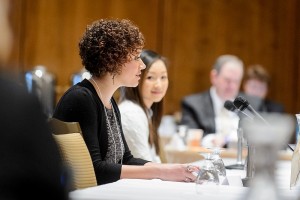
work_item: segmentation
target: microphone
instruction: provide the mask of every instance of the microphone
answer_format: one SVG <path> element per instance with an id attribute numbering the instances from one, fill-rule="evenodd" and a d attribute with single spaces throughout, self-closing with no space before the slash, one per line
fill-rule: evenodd
<path id="1" fill-rule="evenodd" d="M 240 96 L 238 96 L 234 101 L 233 103 L 236 108 L 242 112 L 248 115 L 252 114 L 252 116 L 255 115 L 251 118 L 254 119 L 254 118 L 255 117 L 259 119 L 265 123 L 267 125 L 269 125 L 269 123 L 254 109 L 249 103 L 246 99 Z M 249 111 L 251 112 L 247 112 L 247 110 Z"/>
<path id="2" fill-rule="evenodd" d="M 249 113 L 247 113 L 238 109 L 237 108 L 232 101 L 228 100 L 226 100 L 224 104 L 224 106 L 226 109 L 235 113 L 239 116 L 240 119 L 242 119 L 246 117 L 247 117 L 252 120 L 253 120 L 254 117 L 253 114 Z"/>
<path id="3" fill-rule="evenodd" d="M 234 112 L 237 110 L 237 109 L 233 103 L 232 101 L 228 100 L 226 100 L 224 104 L 224 107 L 228 110 Z"/>
<path id="4" fill-rule="evenodd" d="M 235 169 L 242 170 L 244 169 L 244 165 L 242 163 L 242 149 L 243 131 L 240 125 L 241 120 L 247 117 L 251 118 L 243 112 L 236 108 L 232 101 L 228 100 L 226 102 L 225 100 L 224 106 L 226 109 L 235 113 L 239 116 L 240 120 L 239 123 L 239 127 L 237 130 L 238 141 L 237 142 L 237 163 L 232 165 L 228 165 L 224 167 L 227 169 Z"/>

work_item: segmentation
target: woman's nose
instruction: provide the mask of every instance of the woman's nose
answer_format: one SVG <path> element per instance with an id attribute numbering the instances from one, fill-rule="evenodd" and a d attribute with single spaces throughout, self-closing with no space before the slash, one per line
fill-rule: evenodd
<path id="1" fill-rule="evenodd" d="M 141 60 L 141 62 L 140 66 L 141 70 L 143 70 L 147 67 L 146 66 Z"/>
<path id="2" fill-rule="evenodd" d="M 156 79 L 158 80 L 155 80 L 155 82 L 154 86 L 156 87 L 160 87 L 162 84 L 161 80 L 160 79 Z"/>

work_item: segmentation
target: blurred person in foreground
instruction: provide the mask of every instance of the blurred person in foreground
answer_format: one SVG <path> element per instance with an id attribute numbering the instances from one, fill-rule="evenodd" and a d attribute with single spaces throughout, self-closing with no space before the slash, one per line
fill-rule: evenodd
<path id="1" fill-rule="evenodd" d="M 160 124 L 163 112 L 163 97 L 165 96 L 168 86 L 168 73 L 165 59 L 154 51 L 148 50 L 143 50 L 141 54 L 141 59 L 146 67 L 141 74 L 141 79 L 139 85 L 136 87 L 125 87 L 121 88 L 121 92 L 119 108 L 121 113 L 122 121 L 122 125 L 125 137 L 132 154 L 136 157 L 155 162 L 161 162 L 159 151 L 159 141 L 158 128 Z"/>
<path id="2" fill-rule="evenodd" d="M 284 106 L 267 98 L 268 91 L 270 83 L 270 76 L 268 72 L 260 65 L 252 65 L 250 66 L 249 66 L 246 72 L 244 81 L 243 85 L 243 89 L 245 93 L 245 94 L 258 97 L 261 99 L 261 103 L 258 109 L 261 112 L 266 112 L 270 113 L 274 112 L 279 113 L 284 113 Z"/>
<path id="3" fill-rule="evenodd" d="M 0 120 L 0 199 L 10 200 L 33 199 L 56 199 L 61 200 L 68 199 L 66 188 L 61 180 L 63 177 L 63 168 L 62 163 L 57 146 L 47 126 L 46 120 L 38 100 L 33 96 L 27 93 L 26 89 L 19 84 L 19 80 L 15 80 L 16 76 L 9 72 L 5 63 L 9 56 L 12 45 L 12 34 L 9 25 L 8 15 L 9 9 L 9 0 L 0 0 L 0 28 L 1 32 L 0 43 L 0 112 L 1 110 Z"/>
<path id="4" fill-rule="evenodd" d="M 244 66 L 241 59 L 234 55 L 221 55 L 216 60 L 210 73 L 211 86 L 209 90 L 200 93 L 194 94 L 184 97 L 181 103 L 181 107 L 182 115 L 181 124 L 186 125 L 190 128 L 202 129 L 204 132 L 202 141 L 202 145 L 207 147 L 216 146 L 222 147 L 228 143 L 228 142 L 237 140 L 237 131 L 239 118 L 236 113 L 229 111 L 224 108 L 224 104 L 227 99 L 232 101 L 238 96 L 243 75 Z"/>
<path id="5" fill-rule="evenodd" d="M 75 122 L 79 122 L 82 132 L 83 137 L 87 146 L 93 162 L 96 177 L 98 185 L 114 182 L 120 179 L 159 179 L 171 181 L 182 181 L 189 182 L 194 181 L 196 177 L 191 173 L 197 170 L 197 167 L 185 164 L 159 164 L 150 162 L 139 158 L 135 158 L 131 153 L 124 136 L 120 112 L 113 95 L 120 87 L 134 87 L 138 86 L 142 71 L 146 67 L 141 59 L 141 52 L 144 46 L 144 38 L 138 27 L 128 20 L 108 19 L 100 19 L 88 26 L 79 43 L 79 49 L 82 63 L 86 69 L 93 76 L 89 79 L 85 79 L 70 88 L 62 97 L 56 107 L 53 117 L 64 121 Z"/>

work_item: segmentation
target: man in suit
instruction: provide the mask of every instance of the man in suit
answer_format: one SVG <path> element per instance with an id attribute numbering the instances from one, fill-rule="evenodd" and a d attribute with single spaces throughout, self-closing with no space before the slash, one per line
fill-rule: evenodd
<path id="1" fill-rule="evenodd" d="M 238 96 L 243 74 L 243 61 L 236 56 L 232 55 L 222 55 L 217 58 L 210 73 L 211 86 L 210 89 L 202 93 L 194 94 L 184 97 L 181 103 L 182 115 L 181 124 L 187 125 L 190 128 L 195 128 L 202 129 L 204 132 L 203 142 L 206 141 L 205 138 L 210 138 L 208 143 L 202 144 L 207 146 L 211 145 L 216 146 L 222 146 L 231 140 L 235 140 L 237 136 L 236 129 L 237 131 L 239 118 L 235 113 L 229 111 L 224 108 L 224 103 L 227 99 L 232 101 Z"/>
<path id="2" fill-rule="evenodd" d="M 270 100 L 266 98 L 268 91 L 270 81 L 270 77 L 267 71 L 260 65 L 251 65 L 253 66 L 249 66 L 246 73 L 244 82 L 243 87 L 245 94 L 259 97 L 262 101 L 258 111 L 272 113 L 270 112 L 283 113 L 284 111 L 284 106 L 276 102 Z"/>

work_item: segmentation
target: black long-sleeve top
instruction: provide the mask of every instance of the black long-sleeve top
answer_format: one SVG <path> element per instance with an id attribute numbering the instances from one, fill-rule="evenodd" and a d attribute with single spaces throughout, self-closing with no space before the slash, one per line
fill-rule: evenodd
<path id="1" fill-rule="evenodd" d="M 61 98 L 56 107 L 53 117 L 63 121 L 74 122 L 79 122 L 85 142 L 87 146 L 92 159 L 97 181 L 98 184 L 104 184 L 116 181 L 120 179 L 121 169 L 122 165 L 120 163 L 116 164 L 108 163 L 104 160 L 106 156 L 108 148 L 108 132 L 106 124 L 106 118 L 103 104 L 93 86 L 89 81 L 85 79 L 81 82 L 70 88 Z M 121 128 L 121 134 L 125 149 L 123 157 L 122 163 L 126 165 L 143 165 L 148 162 L 138 158 L 134 158 L 131 153 L 125 140 L 121 124 L 121 119 L 118 107 L 114 99 L 112 97 L 112 105 L 114 110 L 115 110 L 118 123 Z"/>

